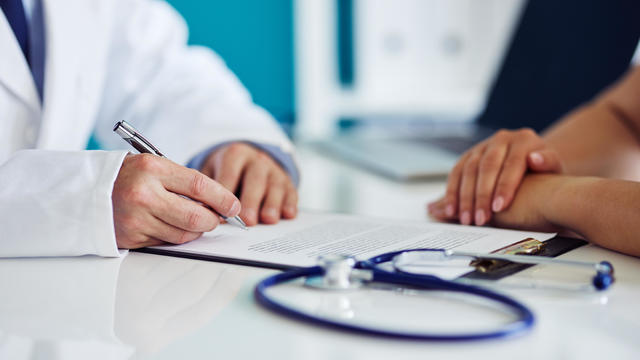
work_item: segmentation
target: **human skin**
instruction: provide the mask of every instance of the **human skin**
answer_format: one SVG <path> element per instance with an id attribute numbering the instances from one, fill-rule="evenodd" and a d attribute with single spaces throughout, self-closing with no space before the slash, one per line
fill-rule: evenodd
<path id="1" fill-rule="evenodd" d="M 261 222 L 267 224 L 276 224 L 281 218 L 290 219 L 296 217 L 298 197 L 297 190 L 290 177 L 268 154 L 248 144 L 239 142 L 230 144 L 219 149 L 212 153 L 203 164 L 201 171 L 233 193 L 238 194 L 242 207 L 240 215 L 247 225 L 251 226 Z"/>
<path id="2" fill-rule="evenodd" d="M 524 179 L 511 205 L 505 210 L 495 214 L 491 222 L 494 226 L 535 231 L 552 232 L 568 231 L 591 242 L 610 249 L 635 256 L 640 256 L 640 240 L 637 235 L 640 230 L 640 183 L 632 181 L 581 176 L 572 176 L 549 174 L 529 174 Z M 433 213 L 443 213 L 445 205 L 443 201 L 433 206 Z"/>
<path id="3" fill-rule="evenodd" d="M 445 197 L 429 205 L 431 215 L 442 220 L 452 220 L 467 224 L 485 225 L 496 214 L 509 208 L 527 172 L 544 172 L 632 180 L 640 180 L 640 91 L 640 66 L 635 66 L 621 80 L 605 91 L 593 101 L 575 110 L 540 136 L 531 130 L 525 129 L 514 131 L 503 130 L 466 152 L 453 169 L 449 177 Z M 440 202 L 445 202 L 444 212 L 437 214 L 430 209 Z"/>
<path id="4" fill-rule="evenodd" d="M 119 248 L 137 248 L 169 243 L 180 244 L 194 240 L 205 232 L 213 230 L 220 222 L 219 216 L 201 204 L 207 205 L 222 215 L 229 217 L 239 215 L 249 227 L 260 222 L 274 224 L 282 218 L 290 219 L 296 217 L 298 196 L 296 189 L 288 175 L 269 155 L 249 145 L 242 143 L 231 143 L 213 152 L 205 161 L 200 172 L 174 163 L 167 159 L 148 154 L 130 155 L 126 156 L 115 182 L 112 197 L 116 238 Z M 199 202 L 185 199 L 182 195 Z M 238 193 L 240 198 L 235 197 L 234 193 Z"/>
<path id="5" fill-rule="evenodd" d="M 240 201 L 227 189 L 199 171 L 181 166 L 165 158 L 149 154 L 129 154 L 125 158 L 117 176 L 112 193 L 112 199 L 116 240 L 119 248 L 136 248 L 167 243 L 181 244 L 196 239 L 204 232 L 212 230 L 219 224 L 219 216 L 201 204 L 209 206 L 220 214 L 229 217 L 237 215 L 241 209 Z M 194 200 L 185 199 L 182 195 Z"/>

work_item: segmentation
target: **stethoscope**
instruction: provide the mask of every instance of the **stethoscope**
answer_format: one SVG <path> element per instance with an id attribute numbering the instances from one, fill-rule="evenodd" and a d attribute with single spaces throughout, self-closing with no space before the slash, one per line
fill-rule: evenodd
<path id="1" fill-rule="evenodd" d="M 267 277 L 256 285 L 254 295 L 258 303 L 268 309 L 289 317 L 332 328 L 379 336 L 432 341 L 464 341 L 502 338 L 521 335 L 534 325 L 534 315 L 530 309 L 515 299 L 482 287 L 439 278 L 433 275 L 410 273 L 405 268 L 408 258 L 418 255 L 432 259 L 446 260 L 456 257 L 483 259 L 495 259 L 530 264 L 547 264 L 573 266 L 595 269 L 596 273 L 591 282 L 593 289 L 599 291 L 607 289 L 613 282 L 613 266 L 605 261 L 598 263 L 573 261 L 549 258 L 544 256 L 484 254 L 438 249 L 417 249 L 390 252 L 358 262 L 353 256 L 320 256 L 318 265 L 284 272 Z M 326 290 L 342 290 L 355 289 L 367 283 L 383 283 L 423 290 L 435 290 L 462 293 L 486 299 L 495 303 L 516 316 L 515 320 L 495 329 L 483 332 L 457 333 L 409 332 L 396 331 L 337 321 L 293 308 L 268 294 L 269 288 L 302 278 L 306 279 L 305 285 Z M 388 270 L 381 265 L 392 263 L 392 268 Z"/>

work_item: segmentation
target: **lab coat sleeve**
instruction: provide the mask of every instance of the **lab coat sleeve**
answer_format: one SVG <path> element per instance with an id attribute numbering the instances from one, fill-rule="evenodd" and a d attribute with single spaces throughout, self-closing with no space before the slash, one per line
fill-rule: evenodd
<path id="1" fill-rule="evenodd" d="M 122 119 L 127 120 L 152 140 L 157 147 L 171 159 L 184 165 L 197 154 L 215 144 L 232 141 L 245 141 L 273 146 L 288 154 L 292 154 L 292 145 L 273 118 L 264 110 L 253 103 L 249 94 L 239 81 L 214 52 L 207 48 L 187 45 L 188 32 L 186 24 L 176 11 L 165 1 L 136 0 L 120 2 L 119 19 L 113 30 L 113 37 L 109 54 L 109 72 L 104 89 L 103 108 L 100 112 L 95 131 L 96 136 L 101 145 L 110 149 L 123 147 L 123 142 L 112 134 L 113 122 Z"/>
<path id="2" fill-rule="evenodd" d="M 15 153 L 4 163 L 0 166 L 0 217 L 2 221 L 2 228 L 0 232 L 0 257 L 67 256 L 76 256 L 89 254 L 113 257 L 119 256 L 115 236 L 111 195 L 113 186 L 126 152 L 22 150 Z"/>

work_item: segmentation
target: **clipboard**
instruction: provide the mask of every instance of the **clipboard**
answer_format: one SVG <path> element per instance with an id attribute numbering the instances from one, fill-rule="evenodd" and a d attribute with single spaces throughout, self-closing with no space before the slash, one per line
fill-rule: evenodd
<path id="1" fill-rule="evenodd" d="M 130 252 L 135 252 L 159 255 L 198 260 L 231 264 L 236 265 L 265 268 L 285 271 L 299 269 L 300 267 L 291 266 L 275 263 L 252 260 L 247 260 L 236 258 L 203 254 L 188 253 L 154 248 L 142 248 L 138 249 L 131 249 Z"/>
<path id="2" fill-rule="evenodd" d="M 538 251 L 527 253 L 531 255 L 550 257 L 556 257 L 587 244 L 589 244 L 585 240 L 567 237 L 557 236 L 541 243 L 545 245 Z M 489 280 L 496 281 L 519 272 L 536 265 L 532 264 L 513 263 L 509 262 L 491 269 L 488 271 L 482 271 L 477 269 L 460 277 L 466 279 Z M 515 245 L 520 243 L 516 243 L 511 246 Z"/>
<path id="3" fill-rule="evenodd" d="M 297 269 L 298 267 L 266 262 L 202 254 L 196 254 L 153 248 L 130 249 L 130 251 L 135 252 L 159 255 L 176 257 L 197 260 L 217 262 L 238 265 L 266 268 L 285 271 L 290 270 Z M 542 242 L 545 246 L 540 249 L 541 250 L 530 254 L 540 256 L 555 257 L 563 254 L 587 244 L 587 242 L 583 240 L 567 237 L 558 236 Z M 475 270 L 460 277 L 463 278 L 485 280 L 498 280 L 517 273 L 533 266 L 532 264 L 509 263 L 495 268 L 488 271 Z M 521 242 L 519 242 L 506 247 L 508 248 Z"/>

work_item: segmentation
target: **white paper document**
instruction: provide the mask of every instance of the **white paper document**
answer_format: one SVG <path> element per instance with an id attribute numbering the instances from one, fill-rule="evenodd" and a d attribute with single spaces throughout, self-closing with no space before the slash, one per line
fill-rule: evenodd
<path id="1" fill-rule="evenodd" d="M 427 222 L 402 221 L 338 214 L 303 212 L 294 220 L 282 220 L 276 225 L 259 225 L 244 230 L 225 224 L 191 242 L 180 245 L 159 246 L 151 248 L 176 252 L 258 263 L 292 267 L 314 266 L 319 256 L 329 254 L 352 255 L 361 260 L 390 251 L 420 248 L 441 248 L 483 252 L 487 253 L 530 237 L 542 241 L 552 238 L 555 234 L 518 231 Z"/>

